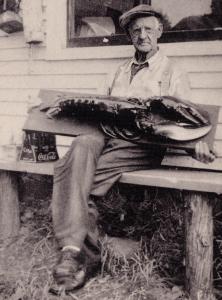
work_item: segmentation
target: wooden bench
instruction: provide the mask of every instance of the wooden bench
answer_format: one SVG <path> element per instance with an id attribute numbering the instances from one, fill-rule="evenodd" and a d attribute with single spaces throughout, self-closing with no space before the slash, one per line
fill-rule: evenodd
<path id="1" fill-rule="evenodd" d="M 213 276 L 213 227 L 212 204 L 215 195 L 222 194 L 222 150 L 222 129 L 221 125 L 222 121 L 222 114 L 220 110 L 218 125 L 215 136 L 215 145 L 220 155 L 212 164 L 203 164 L 196 161 L 182 152 L 178 152 L 170 151 L 164 160 L 160 168 L 153 170 L 138 171 L 122 174 L 120 182 L 129 184 L 147 186 L 153 186 L 174 189 L 179 189 L 183 192 L 186 210 L 185 212 L 186 260 L 186 288 L 190 295 L 191 300 L 214 300 L 212 280 Z M 0 160 L 0 209 L 1 213 L 0 228 L 1 239 L 17 233 L 19 229 L 18 182 L 18 177 L 22 173 L 29 173 L 47 175 L 53 176 L 53 163 L 33 163 L 21 161 L 10 161 Z M 37 125 L 40 131 L 42 125 L 40 121 Z"/>

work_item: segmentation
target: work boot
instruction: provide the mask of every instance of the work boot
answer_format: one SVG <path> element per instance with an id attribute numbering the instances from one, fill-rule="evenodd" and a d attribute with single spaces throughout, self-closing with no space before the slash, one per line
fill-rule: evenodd
<path id="1" fill-rule="evenodd" d="M 53 276 L 56 282 L 51 287 L 49 291 L 57 295 L 61 294 L 61 292 L 69 293 L 75 289 L 82 287 L 85 283 L 86 279 L 86 260 L 85 256 L 82 252 L 71 250 L 65 250 L 61 251 L 61 255 L 56 266 L 53 271 Z"/>

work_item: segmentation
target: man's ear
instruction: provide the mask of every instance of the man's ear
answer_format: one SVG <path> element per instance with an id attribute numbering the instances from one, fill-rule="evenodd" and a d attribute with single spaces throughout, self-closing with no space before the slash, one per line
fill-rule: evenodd
<path id="1" fill-rule="evenodd" d="M 160 38 L 163 32 L 163 24 L 159 22 L 159 25 L 157 31 L 157 38 Z"/>

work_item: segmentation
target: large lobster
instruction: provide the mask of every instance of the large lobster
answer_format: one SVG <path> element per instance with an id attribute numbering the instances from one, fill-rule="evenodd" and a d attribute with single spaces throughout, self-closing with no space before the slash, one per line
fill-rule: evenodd
<path id="1" fill-rule="evenodd" d="M 62 116 L 77 117 L 82 117 L 86 119 L 93 118 L 100 122 L 102 130 L 109 136 L 116 138 L 121 138 L 129 140 L 136 140 L 148 135 L 156 135 L 178 141 L 187 141 L 199 138 L 205 135 L 211 130 L 212 126 L 209 119 L 208 113 L 204 111 L 192 103 L 169 96 L 158 97 L 154 97 L 146 99 L 130 98 L 131 99 L 109 96 L 74 94 L 70 96 L 59 96 L 57 99 L 46 112 L 48 117 Z"/>

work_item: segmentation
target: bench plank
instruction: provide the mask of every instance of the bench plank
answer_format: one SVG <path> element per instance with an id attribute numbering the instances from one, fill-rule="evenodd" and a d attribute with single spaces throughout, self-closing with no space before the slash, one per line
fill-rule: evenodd
<path id="1" fill-rule="evenodd" d="M 20 161 L 6 161 L 0 160 L 0 170 L 4 170 L 16 172 L 32 173 L 42 175 L 53 175 L 53 163 L 49 162 L 50 163 L 36 163 Z"/>
<path id="2" fill-rule="evenodd" d="M 124 183 L 134 184 L 141 185 L 146 185 L 160 187 L 179 189 L 184 190 L 197 191 L 210 192 L 220 194 L 222 193 L 222 173 L 218 172 L 198 170 L 192 170 L 173 168 L 160 168 L 158 169 L 137 171 L 125 173 L 121 177 L 120 181 Z"/>
<path id="3" fill-rule="evenodd" d="M 120 182 L 125 183 L 138 185 L 153 186 L 178 189 L 185 190 L 197 191 L 210 192 L 220 194 L 222 193 L 222 173 L 214 171 L 195 170 L 191 170 L 179 168 L 166 168 L 162 167 L 157 169 L 136 171 L 132 172 L 123 173 L 120 179 Z M 8 161 L 8 162 L 0 160 L 0 170 L 5 170 L 17 172 L 21 172 L 38 174 L 47 175 L 53 175 L 53 162 L 45 163 L 35 163 L 20 161 Z"/>
<path id="4" fill-rule="evenodd" d="M 163 158 L 162 165 L 165 166 L 182 167 L 207 170 L 214 170 L 219 171 L 217 170 L 222 170 L 222 157 L 216 158 L 213 162 L 208 164 L 202 163 L 200 162 L 188 155 L 179 155 L 175 153 L 176 154 L 171 154 L 165 155 L 164 160 Z"/>

